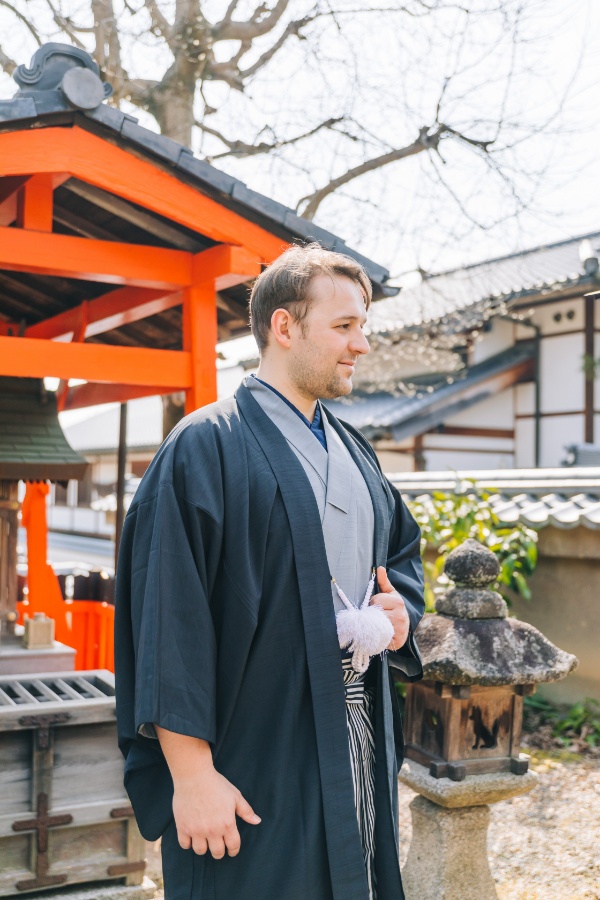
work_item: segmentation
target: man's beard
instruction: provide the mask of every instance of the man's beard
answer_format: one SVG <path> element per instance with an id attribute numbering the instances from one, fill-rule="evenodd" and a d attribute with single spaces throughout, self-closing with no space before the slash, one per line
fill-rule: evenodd
<path id="1" fill-rule="evenodd" d="M 309 399 L 332 399 L 349 394 L 352 389 L 352 385 L 348 378 L 342 378 L 337 370 L 337 362 L 332 370 L 325 370 L 318 366 L 318 361 L 309 353 L 294 357 L 290 362 L 289 375 L 299 393 Z"/>

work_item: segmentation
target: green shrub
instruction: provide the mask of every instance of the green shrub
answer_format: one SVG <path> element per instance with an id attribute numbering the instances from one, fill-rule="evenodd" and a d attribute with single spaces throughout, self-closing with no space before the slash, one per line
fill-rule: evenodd
<path id="1" fill-rule="evenodd" d="M 469 538 L 475 538 L 496 554 L 501 567 L 499 576 L 494 586 L 510 604 L 512 593 L 530 601 L 531 595 L 527 579 L 534 571 L 537 561 L 537 532 L 520 523 L 508 526 L 501 521 L 489 502 L 490 492 L 478 488 L 473 480 L 457 480 L 455 491 L 449 493 L 436 491 L 431 494 L 407 502 L 422 531 L 422 551 L 424 558 L 426 601 L 428 611 L 433 611 L 435 595 L 447 585 L 448 581 L 443 572 L 443 566 L 448 553 Z M 438 554 L 433 562 L 425 557 L 426 550 L 433 550 Z"/>
<path id="2" fill-rule="evenodd" d="M 556 706 L 541 696 L 525 697 L 524 708 L 524 730 L 533 732 L 543 725 L 548 725 L 552 727 L 552 735 L 561 744 L 566 747 L 576 743 L 583 743 L 592 750 L 600 746 L 600 701 L 591 698 L 587 698 L 569 707 L 565 706 Z"/>

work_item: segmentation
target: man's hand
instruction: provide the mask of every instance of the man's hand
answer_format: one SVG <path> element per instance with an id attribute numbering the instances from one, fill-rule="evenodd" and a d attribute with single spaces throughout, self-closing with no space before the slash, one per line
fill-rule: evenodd
<path id="1" fill-rule="evenodd" d="M 230 857 L 239 853 L 241 843 L 236 821 L 236 814 L 249 824 L 258 825 L 261 821 L 236 787 L 214 769 L 210 745 L 204 740 L 172 732 L 155 724 L 156 732 L 173 778 L 174 788 L 173 811 L 179 844 L 185 850 L 192 848 L 196 854 L 204 855 L 208 850 L 215 859 L 222 859 L 227 851 Z"/>
<path id="2" fill-rule="evenodd" d="M 256 825 L 261 821 L 239 791 L 223 776 L 212 767 L 202 773 L 175 783 L 173 809 L 179 844 L 184 850 L 192 847 L 195 853 L 202 855 L 209 851 L 215 860 L 224 858 L 226 850 L 229 856 L 235 856 L 239 853 L 241 842 L 236 822 L 236 814 L 246 822 Z"/>
<path id="3" fill-rule="evenodd" d="M 394 636 L 386 649 L 392 651 L 400 649 L 405 643 L 408 637 L 410 628 L 410 622 L 403 598 L 394 588 L 388 578 L 385 567 L 379 566 L 377 570 L 377 581 L 381 592 L 372 596 L 370 603 L 378 605 L 382 608 L 390 620 L 394 628 Z"/>

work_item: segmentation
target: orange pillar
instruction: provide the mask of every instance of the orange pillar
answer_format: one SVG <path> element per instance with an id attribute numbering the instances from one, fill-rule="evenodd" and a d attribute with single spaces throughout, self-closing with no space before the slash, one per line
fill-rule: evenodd
<path id="1" fill-rule="evenodd" d="M 55 635 L 57 640 L 68 643 L 69 631 L 67 627 L 65 605 L 57 578 L 52 568 L 47 562 L 47 539 L 46 498 L 49 492 L 49 485 L 45 483 L 28 483 L 22 507 L 22 523 L 27 533 L 28 581 L 28 605 L 27 614 L 31 617 L 37 612 L 43 612 L 49 617 L 55 619 Z"/>
<path id="2" fill-rule="evenodd" d="M 183 350 L 192 353 L 192 385 L 186 392 L 185 412 L 188 414 L 199 407 L 217 400 L 216 353 L 217 334 L 217 315 L 216 290 L 213 281 L 184 288 L 183 315 Z"/>

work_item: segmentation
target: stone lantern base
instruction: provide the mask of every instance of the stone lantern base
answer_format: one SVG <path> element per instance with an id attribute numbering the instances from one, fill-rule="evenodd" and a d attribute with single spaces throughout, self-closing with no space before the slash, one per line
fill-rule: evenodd
<path id="1" fill-rule="evenodd" d="M 409 854 L 402 874 L 406 900 L 496 900 L 497 896 L 487 857 L 487 833 L 490 812 L 488 804 L 526 793 L 536 786 L 538 776 L 529 771 L 520 776 L 510 773 L 497 773 L 469 777 L 461 782 L 431 776 L 427 768 L 411 760 L 406 760 L 400 774 L 400 780 L 419 794 L 410 804 L 413 830 Z"/>
<path id="2" fill-rule="evenodd" d="M 436 778 L 431 776 L 428 769 L 413 760 L 406 759 L 402 767 L 399 777 L 401 781 L 413 790 L 438 805 L 447 808 L 454 808 L 484 805 L 508 799 L 528 792 L 536 786 L 539 777 L 533 772 L 528 771 L 521 775 L 504 772 L 470 776 L 463 781 L 455 782 L 448 778 Z"/>
<path id="3" fill-rule="evenodd" d="M 458 809 L 446 809 L 418 795 L 411 803 L 413 832 L 409 854 L 402 875 L 406 900 L 498 900 L 488 862 L 486 842 L 490 811 L 488 806 L 471 806 Z"/>

